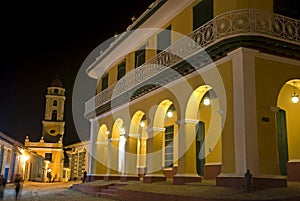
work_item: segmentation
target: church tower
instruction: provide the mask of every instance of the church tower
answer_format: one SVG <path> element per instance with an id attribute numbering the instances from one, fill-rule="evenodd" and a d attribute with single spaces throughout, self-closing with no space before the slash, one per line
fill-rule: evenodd
<path id="1" fill-rule="evenodd" d="M 43 139 L 44 138 L 45 142 L 57 143 L 60 138 L 62 138 L 64 131 L 65 122 L 64 121 L 64 106 L 66 97 L 65 96 L 65 90 L 61 81 L 57 78 L 56 79 L 52 81 L 50 85 L 47 89 L 44 120 L 42 122 L 43 127 L 42 134 Z"/>
<path id="2" fill-rule="evenodd" d="M 29 136 L 26 137 L 25 142 L 25 146 L 36 152 L 40 156 L 44 157 L 43 172 L 42 179 L 44 182 L 57 181 L 61 181 L 64 179 L 63 168 L 63 163 L 64 159 L 62 138 L 64 134 L 64 128 L 65 124 L 64 119 L 64 106 L 66 97 L 65 96 L 65 90 L 60 80 L 56 78 L 56 79 L 52 81 L 50 85 L 47 89 L 46 97 L 45 112 L 44 118 L 42 122 L 43 127 L 42 134 L 40 141 L 36 142 L 31 142 Z M 35 163 L 31 166 L 34 167 Z"/>

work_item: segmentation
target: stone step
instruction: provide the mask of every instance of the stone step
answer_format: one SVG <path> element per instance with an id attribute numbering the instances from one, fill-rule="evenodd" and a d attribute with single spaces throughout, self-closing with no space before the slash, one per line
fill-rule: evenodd
<path id="1" fill-rule="evenodd" d="M 118 192 L 117 189 L 103 189 L 102 188 L 101 193 L 103 192 L 104 193 L 116 194 L 117 196 Z"/>
<path id="2" fill-rule="evenodd" d="M 112 185 L 107 186 L 107 188 L 103 189 L 101 189 L 101 192 L 97 192 L 96 196 L 104 198 L 109 198 L 118 199 L 118 188 L 122 186 L 126 185 L 128 184 L 119 183 L 115 183 Z"/>
<path id="3" fill-rule="evenodd" d="M 107 198 L 118 199 L 118 195 L 109 193 L 100 192 L 100 193 L 99 197 L 103 198 Z"/>
<path id="4" fill-rule="evenodd" d="M 111 186 L 106 187 L 109 189 L 112 189 L 117 190 L 120 186 L 111 185 Z"/>
<path id="5" fill-rule="evenodd" d="M 118 187 L 123 186 L 127 185 L 127 183 L 114 183 L 113 186 L 120 186 Z"/>

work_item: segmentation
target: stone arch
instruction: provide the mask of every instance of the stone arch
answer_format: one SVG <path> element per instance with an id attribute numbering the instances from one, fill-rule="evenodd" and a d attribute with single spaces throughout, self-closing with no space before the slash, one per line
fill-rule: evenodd
<path id="1" fill-rule="evenodd" d="M 154 108 L 149 112 L 152 117 L 152 121 L 147 130 L 148 134 L 147 155 L 147 172 L 155 172 L 159 174 L 164 174 L 168 177 L 172 177 L 174 174 L 173 166 L 177 163 L 178 157 L 177 153 L 178 151 L 177 145 L 178 145 L 177 137 L 178 131 L 177 119 L 176 104 L 169 99 L 164 99 Z M 171 106 L 173 111 L 172 117 L 167 117 L 167 113 Z M 166 138 L 166 130 L 171 126 L 170 138 Z"/>
<path id="2" fill-rule="evenodd" d="M 199 146 L 197 143 L 199 141 L 196 141 L 196 155 L 195 157 L 198 165 L 196 165 L 198 169 L 200 169 L 196 172 L 203 172 L 204 178 L 211 179 L 215 179 L 221 170 L 222 156 L 222 143 L 221 139 L 222 127 L 222 112 L 220 109 L 220 101 L 216 93 L 212 87 L 208 85 L 201 85 L 194 90 L 189 99 L 186 107 L 186 111 L 185 115 L 187 121 L 191 121 L 195 122 L 195 129 L 196 135 L 197 139 L 204 139 Z M 200 127 L 204 127 L 202 137 L 197 136 L 200 135 L 200 130 L 196 129 Z M 210 102 L 206 105 L 204 101 L 206 98 Z M 197 126 L 201 121 L 201 126 Z M 192 139 L 190 142 L 192 147 Z M 202 167 L 198 167 L 200 163 Z M 203 162 L 199 163 L 199 160 Z"/>
<path id="3" fill-rule="evenodd" d="M 145 171 L 146 163 L 146 145 L 147 137 L 146 132 L 147 124 L 146 113 L 141 110 L 139 110 L 133 113 L 129 127 L 129 133 L 127 137 L 126 146 L 126 159 L 125 170 L 126 174 L 137 175 L 138 173 L 141 177 Z"/>
<path id="4" fill-rule="evenodd" d="M 280 173 L 283 175 L 288 175 L 288 179 L 291 181 L 300 181 L 300 175 L 295 173 L 300 171 L 300 162 L 298 162 L 300 158 L 300 151 L 298 147 L 300 142 L 300 138 L 299 133 L 300 125 L 298 120 L 300 112 L 300 102 L 295 103 L 291 101 L 293 94 L 300 95 L 300 79 L 290 79 L 283 85 L 278 94 L 277 103 L 277 107 L 272 109 L 276 111 L 276 126 L 278 154 L 278 161 L 280 169 Z"/>

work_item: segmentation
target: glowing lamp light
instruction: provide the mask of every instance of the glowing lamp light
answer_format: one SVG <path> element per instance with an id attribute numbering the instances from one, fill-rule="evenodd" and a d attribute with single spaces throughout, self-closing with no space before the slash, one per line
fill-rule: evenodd
<path id="1" fill-rule="evenodd" d="M 293 103 L 298 103 L 299 101 L 299 96 L 295 93 L 293 94 L 291 99 Z"/>
<path id="2" fill-rule="evenodd" d="M 140 127 L 143 127 L 141 128 L 145 127 L 145 122 L 143 121 L 140 122 Z"/>
<path id="3" fill-rule="evenodd" d="M 291 97 L 292 103 L 298 103 L 299 101 L 299 96 L 298 95 L 295 91 L 295 82 L 293 82 L 294 86 L 294 93 L 292 95 L 292 99 Z"/>
<path id="4" fill-rule="evenodd" d="M 168 111 L 167 113 L 167 117 L 171 118 L 173 116 L 173 112 L 172 111 Z"/>
<path id="5" fill-rule="evenodd" d="M 140 122 L 140 127 L 144 128 L 146 125 L 146 117 L 147 116 L 143 115 Z"/>
<path id="6" fill-rule="evenodd" d="M 207 97 L 204 97 L 203 102 L 203 104 L 207 106 L 210 105 L 210 101 L 209 97 L 205 96 Z"/>
<path id="7" fill-rule="evenodd" d="M 23 162 L 26 162 L 29 158 L 29 156 L 27 155 L 22 155 L 21 158 Z"/>

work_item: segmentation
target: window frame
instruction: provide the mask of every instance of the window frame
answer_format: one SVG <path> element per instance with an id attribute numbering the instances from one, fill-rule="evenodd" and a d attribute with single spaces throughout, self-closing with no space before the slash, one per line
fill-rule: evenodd
<path id="1" fill-rule="evenodd" d="M 106 74 L 103 76 L 102 75 L 101 84 L 101 89 L 102 91 L 108 88 L 108 84 L 109 74 L 108 73 Z"/>

